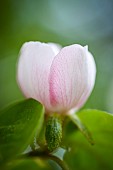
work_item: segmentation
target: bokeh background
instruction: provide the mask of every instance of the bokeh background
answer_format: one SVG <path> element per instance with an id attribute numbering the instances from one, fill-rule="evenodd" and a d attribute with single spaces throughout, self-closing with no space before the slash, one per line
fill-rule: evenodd
<path id="1" fill-rule="evenodd" d="M 68 44 L 78 43 L 82 45 L 88 45 L 90 50 L 93 54 L 96 61 L 97 67 L 97 76 L 95 88 L 93 92 L 85 106 L 85 107 L 90 108 L 94 108 L 108 111 L 112 113 L 113 111 L 113 1 L 111 0 L 58 0 L 19 0 L 1 0 L 0 3 L 0 68 L 0 106 L 1 108 L 14 101 L 22 99 L 23 97 L 17 85 L 16 78 L 16 68 L 18 57 L 19 51 L 23 43 L 27 41 L 31 41 L 54 42 L 59 43 L 63 46 L 70 45 Z"/>

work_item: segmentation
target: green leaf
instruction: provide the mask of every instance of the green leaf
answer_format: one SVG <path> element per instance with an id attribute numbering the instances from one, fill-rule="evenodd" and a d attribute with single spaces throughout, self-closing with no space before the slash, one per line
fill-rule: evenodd
<path id="1" fill-rule="evenodd" d="M 70 115 L 69 116 L 69 117 L 72 121 L 77 127 L 86 138 L 93 146 L 94 142 L 91 134 L 87 128 L 79 118 L 76 114 L 72 114 Z"/>
<path id="2" fill-rule="evenodd" d="M 23 152 L 33 139 L 36 133 L 39 133 L 41 126 L 43 122 L 44 116 L 44 110 L 42 105 L 38 102 L 33 99 L 30 99 L 14 104 L 10 106 L 1 112 L 0 117 L 0 164 L 1 164 L 13 158 L 19 154 Z"/>
<path id="3" fill-rule="evenodd" d="M 70 170 L 76 170 L 74 169 L 81 170 L 89 170 L 87 169 L 96 170 L 109 170 L 107 169 L 111 170 L 113 169 L 113 165 L 112 161 L 113 157 L 113 115 L 107 113 L 102 111 L 94 110 L 84 110 L 80 112 L 79 111 L 78 115 L 80 119 L 87 127 L 90 131 L 93 137 L 95 143 L 93 146 L 89 144 L 82 134 L 78 131 L 67 134 L 68 138 L 64 140 L 65 145 L 69 146 L 70 147 L 70 151 L 66 152 L 64 159 L 67 163 L 70 168 Z"/>
<path id="4" fill-rule="evenodd" d="M 14 164 L 11 166 L 10 164 L 11 167 L 8 168 L 7 166 L 8 170 L 51 170 L 50 166 L 45 162 L 41 159 L 37 158 L 36 160 L 31 160 L 33 159 L 29 160 L 31 159 L 26 160 L 28 159 L 22 160 L 20 160 L 12 163 Z"/>

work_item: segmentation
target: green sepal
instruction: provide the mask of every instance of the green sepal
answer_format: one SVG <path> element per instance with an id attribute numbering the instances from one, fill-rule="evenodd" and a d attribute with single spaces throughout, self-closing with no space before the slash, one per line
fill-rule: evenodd
<path id="1" fill-rule="evenodd" d="M 47 147 L 50 152 L 51 152 L 58 148 L 60 145 L 62 137 L 62 117 L 60 115 L 56 114 L 51 114 L 53 115 L 48 115 L 46 122 L 46 127 L 45 136 L 47 144 Z"/>
<path id="2" fill-rule="evenodd" d="M 73 122 L 83 135 L 84 135 L 91 145 L 94 145 L 94 139 L 93 141 L 92 135 L 89 130 L 85 125 L 84 123 L 83 125 L 83 123 L 77 115 L 78 114 L 70 114 L 72 115 L 68 115 L 71 121 Z"/>

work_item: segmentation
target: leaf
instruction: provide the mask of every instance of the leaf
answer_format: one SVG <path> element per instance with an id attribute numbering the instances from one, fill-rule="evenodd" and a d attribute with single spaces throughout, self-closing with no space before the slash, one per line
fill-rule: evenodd
<path id="1" fill-rule="evenodd" d="M 16 161 L 17 162 L 12 164 L 14 165 L 10 167 L 9 170 L 51 170 L 50 166 L 45 162 L 41 159 L 36 158 L 38 159 L 34 160 L 30 159 L 32 160 L 29 159 L 27 160 L 28 159 Z"/>
<path id="2" fill-rule="evenodd" d="M 77 127 L 86 138 L 93 146 L 94 142 L 91 134 L 87 128 L 83 123 L 82 121 L 81 123 L 81 121 L 77 115 L 76 114 L 73 114 L 69 115 L 69 117 L 72 121 Z"/>
<path id="3" fill-rule="evenodd" d="M 106 112 L 101 111 L 97 110 L 84 110 L 80 112 L 79 111 L 78 115 L 81 121 L 85 123 L 85 124 L 90 130 L 92 135 L 94 139 L 95 144 L 93 146 L 88 143 L 85 139 L 83 135 L 78 131 L 77 131 L 73 133 L 67 134 L 68 138 L 64 140 L 65 144 L 70 147 L 70 151 L 66 152 L 64 159 L 67 163 L 70 168 L 70 170 L 76 170 L 74 169 L 81 170 L 85 170 L 90 169 L 95 170 L 112 170 L 113 168 L 113 162 L 112 164 L 113 156 L 113 115 L 109 114 Z"/>
<path id="4" fill-rule="evenodd" d="M 39 133 L 41 126 L 43 122 L 44 116 L 44 110 L 42 105 L 38 102 L 33 99 L 30 99 L 14 104 L 10 106 L 1 112 L 0 117 L 0 164 L 2 164 L 7 161 L 13 158 L 19 154 L 23 152 L 33 139 L 36 133 Z"/>

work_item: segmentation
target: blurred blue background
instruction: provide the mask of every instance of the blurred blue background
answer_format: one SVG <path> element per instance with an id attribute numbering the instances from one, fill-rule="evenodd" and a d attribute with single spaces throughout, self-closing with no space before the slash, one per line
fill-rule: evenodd
<path id="1" fill-rule="evenodd" d="M 89 108 L 94 108 L 108 111 L 112 113 L 113 111 L 113 0 L 101 0 L 103 1 L 95 0 L 31 0 L 5 0 L 0 2 L 0 68 L 0 106 L 1 108 L 14 101 L 19 100 L 23 98 L 22 94 L 18 87 L 16 80 L 16 66 L 18 58 L 19 51 L 23 43 L 30 40 L 46 42 L 55 42 L 60 44 L 64 46 L 71 44 L 76 43 L 83 45 L 83 46 L 88 45 L 90 50 L 94 56 L 97 66 L 97 77 L 95 87 L 92 94 L 84 107 Z"/>

